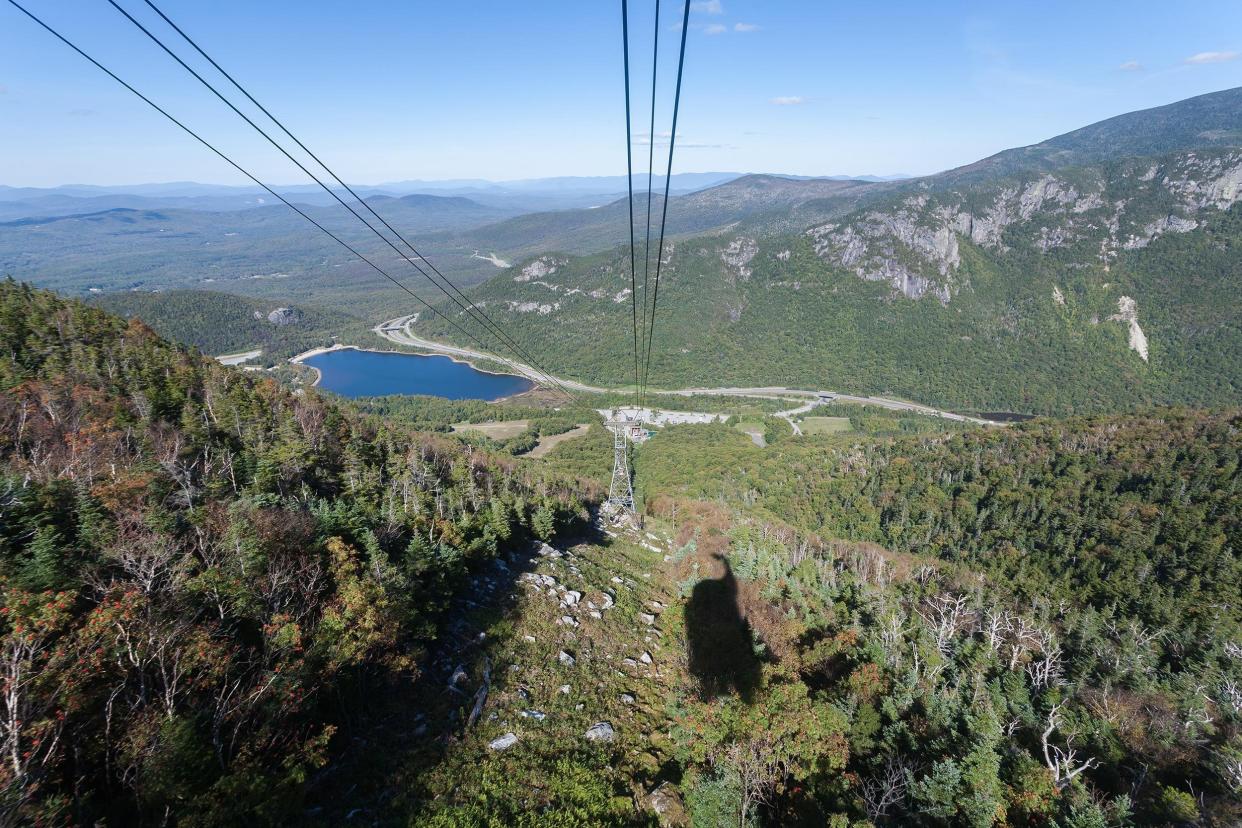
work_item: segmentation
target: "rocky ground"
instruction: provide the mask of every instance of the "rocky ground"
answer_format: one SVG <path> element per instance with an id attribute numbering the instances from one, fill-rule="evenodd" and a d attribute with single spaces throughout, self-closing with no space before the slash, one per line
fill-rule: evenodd
<path id="1" fill-rule="evenodd" d="M 394 710 L 384 731 L 357 738 L 351 767 L 330 783 L 372 787 L 371 805 L 336 814 L 327 801 L 312 807 L 311 817 L 362 824 L 511 824 L 523 814 L 552 823 L 572 812 L 571 824 L 603 819 L 615 824 L 682 824 L 684 820 L 669 737 L 668 705 L 685 681 L 686 665 L 681 601 L 671 580 L 668 541 L 658 533 L 616 525 L 600 527 L 599 537 L 563 548 L 538 543 L 529 553 L 498 561 L 489 572 L 476 577 L 471 596 L 460 607 L 443 651 L 436 654 L 401 709 Z M 369 766 L 370 756 L 405 756 L 399 767 Z"/>

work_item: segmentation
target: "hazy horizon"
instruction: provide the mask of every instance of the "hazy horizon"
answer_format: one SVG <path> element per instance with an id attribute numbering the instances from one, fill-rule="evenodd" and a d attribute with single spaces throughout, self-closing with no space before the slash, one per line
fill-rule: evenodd
<path id="1" fill-rule="evenodd" d="M 472 184 L 499 187 L 560 181 L 624 180 L 624 175 L 601 173 L 578 175 L 554 175 L 529 178 L 501 179 L 453 177 L 436 179 L 420 178 L 389 178 L 377 181 L 349 181 L 351 187 L 378 188 L 407 185 L 426 185 L 468 187 Z M 222 183 L 187 179 L 179 180 L 109 182 L 105 183 L 70 181 L 57 184 L 37 185 L 16 185 L 0 181 L 0 188 L 14 190 L 50 190 L 75 188 L 109 190 L 187 186 L 263 192 L 262 188 L 252 183 Z M 881 174 L 873 173 L 812 175 L 798 172 L 758 170 L 689 170 L 673 173 L 674 185 L 681 178 L 700 176 L 738 177 L 756 175 L 796 179 L 854 179 L 900 180 L 922 176 L 901 173 Z M 286 182 L 270 183 L 274 189 L 294 189 L 305 188 L 318 191 L 320 187 L 312 182 Z M 640 178 L 645 185 L 646 171 L 633 175 L 637 187 Z M 662 183 L 665 177 L 661 174 L 653 176 L 653 182 Z"/>
<path id="2" fill-rule="evenodd" d="M 862 9 L 809 4 L 769 5 L 752 0 L 693 2 L 675 170 L 768 170 L 777 165 L 805 176 L 931 174 L 1120 114 L 1242 84 L 1242 6 L 1217 0 L 1179 9 L 1150 0 L 1115 9 L 1060 2 L 1037 8 L 977 8 L 961 1 L 934 7 L 909 3 Z M 522 6 L 485 2 L 466 20 L 449 8 L 410 9 L 389 3 L 347 8 L 322 5 L 298 14 L 230 0 L 210 6 L 177 0 L 164 9 L 347 180 L 356 182 L 480 178 L 495 181 L 611 175 L 625 168 L 619 9 L 591 4 Z M 234 171 L 9 6 L 0 17 L 0 181 L 13 186 L 193 181 L 209 184 L 241 183 Z M 52 26 L 267 181 L 295 179 L 291 166 L 106 4 L 70 1 L 31 8 Z M 648 11 L 632 10 L 635 161 L 645 161 L 652 24 Z M 662 20 L 659 122 L 668 124 L 679 22 L 670 6 Z M 163 36 L 171 33 L 140 3 L 129 10 Z M 668 140 L 656 129 L 657 159 Z M 168 41 L 189 57 L 190 47 Z"/>

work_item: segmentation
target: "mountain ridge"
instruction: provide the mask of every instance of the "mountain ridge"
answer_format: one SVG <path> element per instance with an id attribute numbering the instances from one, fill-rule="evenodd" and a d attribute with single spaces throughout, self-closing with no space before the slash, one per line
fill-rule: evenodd
<path id="1" fill-rule="evenodd" d="M 1047 150 L 995 156 L 956 171 L 890 184 L 843 184 L 813 200 L 787 199 L 747 217 L 731 199 L 751 186 L 794 190 L 802 183 L 744 178 L 670 203 L 670 234 L 687 227 L 678 208 L 723 195 L 733 222 L 670 237 L 661 289 L 662 315 L 651 367 L 653 385 L 792 385 L 911 397 L 948 409 L 1060 413 L 1134 408 L 1153 403 L 1236 404 L 1242 399 L 1242 300 L 1232 286 L 1242 274 L 1235 250 L 1242 246 L 1242 150 L 1206 127 L 1242 127 L 1242 90 L 1234 89 L 1155 109 L 1150 122 L 1141 111 L 1040 143 L 1053 153 L 1122 129 L 1138 133 L 1123 147 L 1167 148 L 1163 155 L 1110 156 L 1095 164 L 1049 166 Z M 584 255 L 558 248 L 556 253 L 527 257 L 475 290 L 477 296 L 531 347 L 553 354 L 551 368 L 587 382 L 622 384 L 630 299 L 624 248 Z M 439 323 L 427 321 L 430 333 L 446 336 Z"/>

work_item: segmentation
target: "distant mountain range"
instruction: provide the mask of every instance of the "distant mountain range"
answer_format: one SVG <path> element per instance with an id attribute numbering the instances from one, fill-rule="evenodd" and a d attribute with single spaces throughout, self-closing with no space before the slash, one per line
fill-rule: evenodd
<path id="1" fill-rule="evenodd" d="M 61 216 L 121 208 L 145 210 L 180 209 L 227 212 L 268 206 L 277 203 L 270 194 L 258 187 L 203 184 L 194 181 L 110 186 L 88 185 L 66 185 L 48 188 L 0 186 L 0 221 L 33 217 Z M 417 194 L 466 196 L 484 205 L 516 212 L 592 207 L 612 201 L 626 192 L 625 176 L 539 178 L 508 181 L 491 181 L 482 179 L 410 180 L 373 185 L 351 185 L 363 197 L 380 196 L 393 198 Z M 675 173 L 670 189 L 673 194 L 684 194 L 719 185 L 745 175 L 737 172 Z M 326 206 L 336 203 L 315 184 L 278 185 L 277 190 L 297 203 Z M 905 176 L 829 176 L 824 178 L 874 181 L 897 180 Z M 634 175 L 635 188 L 646 188 L 646 175 Z M 655 187 L 663 188 L 664 176 L 655 176 Z"/>

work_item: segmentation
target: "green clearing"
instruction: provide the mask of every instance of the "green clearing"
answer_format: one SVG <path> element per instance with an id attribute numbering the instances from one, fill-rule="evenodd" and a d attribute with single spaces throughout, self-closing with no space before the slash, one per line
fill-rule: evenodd
<path id="1" fill-rule="evenodd" d="M 461 422 L 452 424 L 451 428 L 454 433 L 474 432 L 495 440 L 503 440 L 515 437 L 523 433 L 527 428 L 529 424 L 527 419 L 507 421 L 477 423 Z"/>
<path id="2" fill-rule="evenodd" d="M 850 418 L 844 417 L 811 416 L 803 419 L 799 424 L 806 435 L 833 434 L 847 432 L 852 430 Z"/>
<path id="3" fill-rule="evenodd" d="M 752 421 L 744 421 L 735 424 L 733 428 L 749 436 L 758 445 L 765 445 L 765 439 L 766 427 L 762 422 Z"/>
<path id="4" fill-rule="evenodd" d="M 540 438 L 538 444 L 523 456 L 534 458 L 540 458 L 545 456 L 563 442 L 586 436 L 590 430 L 590 423 L 584 423 L 569 431 Z"/>

